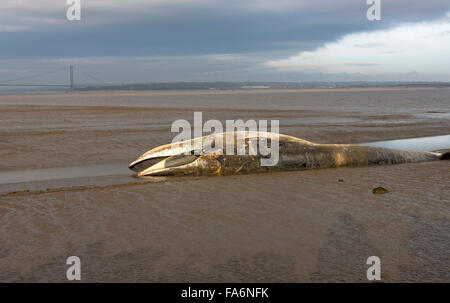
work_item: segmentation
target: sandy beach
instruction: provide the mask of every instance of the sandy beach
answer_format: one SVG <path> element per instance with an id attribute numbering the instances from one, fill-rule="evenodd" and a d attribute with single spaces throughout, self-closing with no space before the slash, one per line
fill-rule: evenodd
<path id="1" fill-rule="evenodd" d="M 382 261 L 382 282 L 450 282 L 450 161 L 372 167 L 346 168 L 206 178 L 172 178 L 164 177 L 140 179 L 128 174 L 4 184 L 0 179 L 0 282 L 66 282 L 66 258 L 73 255 L 81 257 L 83 281 L 120 282 L 366 282 L 367 257 L 379 256 Z M 6 172 L 115 163 L 128 163 L 150 148 L 171 142 L 175 134 L 170 131 L 171 123 L 178 119 L 193 120 L 194 111 L 201 111 L 204 119 L 279 120 L 281 133 L 320 143 L 355 143 L 450 134 L 450 89 L 371 89 L 282 91 L 177 91 L 16 95 L 0 95 L 0 172 Z M 372 195 L 372 189 L 378 186 L 386 187 L 390 192 L 383 195 Z"/>

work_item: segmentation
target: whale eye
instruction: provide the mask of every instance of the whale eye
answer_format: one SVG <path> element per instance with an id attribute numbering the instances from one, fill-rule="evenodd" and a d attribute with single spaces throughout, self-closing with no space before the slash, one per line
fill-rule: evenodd
<path id="1" fill-rule="evenodd" d="M 202 154 L 202 150 L 192 150 L 187 154 L 198 156 Z"/>

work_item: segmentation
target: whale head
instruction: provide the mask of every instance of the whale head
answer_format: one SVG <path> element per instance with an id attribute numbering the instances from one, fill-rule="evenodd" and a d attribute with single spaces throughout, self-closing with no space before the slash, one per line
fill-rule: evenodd
<path id="1" fill-rule="evenodd" d="M 269 155 L 260 153 L 261 140 L 264 140 L 275 147 L 278 153 L 278 139 L 282 142 L 288 141 L 291 142 L 308 142 L 294 137 L 265 132 L 240 131 L 242 132 L 233 132 L 214 134 L 189 140 L 182 142 L 177 142 L 156 147 L 145 153 L 130 164 L 129 168 L 137 172 L 138 176 L 184 175 L 218 175 L 261 170 L 266 170 L 261 164 L 261 159 L 266 159 Z M 276 141 L 276 146 L 272 143 Z"/>

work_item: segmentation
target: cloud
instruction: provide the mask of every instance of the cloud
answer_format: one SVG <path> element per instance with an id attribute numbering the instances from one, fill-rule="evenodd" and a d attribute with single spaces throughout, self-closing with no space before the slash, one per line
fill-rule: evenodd
<path id="1" fill-rule="evenodd" d="M 0 57 L 7 58 L 16 58 L 72 56 L 134 56 L 165 55 L 199 55 L 219 53 L 250 53 L 258 51 L 289 51 L 293 54 L 300 50 L 311 50 L 328 41 L 333 41 L 350 32 L 375 30 L 389 28 L 392 24 L 406 21 L 413 22 L 432 19 L 442 16 L 450 10 L 450 2 L 446 0 L 391 0 L 382 2 L 382 22 L 369 22 L 366 18 L 367 7 L 365 0 L 325 0 L 321 1 L 299 0 L 148 0 L 98 0 L 92 1 L 82 0 L 82 22 L 70 22 L 66 20 L 66 10 L 68 6 L 64 0 L 1 0 L 0 5 L 0 19 L 4 28 L 14 29 L 0 32 L 0 41 L 3 41 Z M 39 44 L 35 43 L 39 36 Z"/>
<path id="2" fill-rule="evenodd" d="M 68 66 L 71 65 L 103 81 L 97 82 L 81 73 L 75 72 L 75 83 L 80 84 L 86 84 L 90 83 L 101 84 L 164 82 L 203 81 L 241 81 L 266 80 L 271 69 L 261 64 L 266 57 L 259 54 L 244 55 L 240 54 L 213 54 L 211 55 L 131 57 L 94 57 L 52 58 L 40 60 L 28 59 L 0 60 L 0 64 L 4 69 L 0 69 L 0 83 L 10 79 L 18 78 L 17 74 L 24 77 L 51 70 L 59 70 L 55 73 L 32 79 L 31 83 L 40 84 L 65 84 L 68 79 Z M 24 80 L 16 83 L 29 83 L 31 80 Z M 16 70 L 15 75 L 11 77 L 11 70 Z"/>
<path id="3" fill-rule="evenodd" d="M 433 22 L 410 23 L 399 25 L 391 29 L 349 34 L 335 42 L 326 44 L 313 51 L 301 52 L 297 55 L 285 59 L 268 61 L 266 65 L 283 72 L 317 72 L 329 74 L 337 73 L 362 74 L 370 75 L 408 73 L 414 70 L 416 74 L 424 76 L 431 75 L 440 76 L 450 81 L 448 69 L 450 65 L 450 19 L 441 19 Z"/>
<path id="4" fill-rule="evenodd" d="M 394 75 L 412 77 L 410 71 L 417 70 L 416 78 L 423 75 L 424 68 L 415 66 L 419 62 L 411 62 L 411 69 L 389 71 L 390 66 L 397 67 L 395 62 L 380 61 L 380 57 L 401 58 L 410 51 L 402 47 L 395 47 L 377 39 L 356 39 L 351 50 L 375 55 L 339 60 L 322 62 L 317 60 L 318 50 L 333 45 L 333 41 L 341 41 L 343 36 L 369 34 L 373 32 L 387 32 L 406 22 L 414 23 L 441 18 L 450 12 L 450 0 L 396 0 L 382 1 L 382 22 L 369 22 L 366 18 L 366 0 L 245 0 L 82 0 L 82 22 L 70 22 L 66 20 L 66 0 L 0 0 L 0 61 L 3 66 L 40 72 L 59 64 L 80 64 L 110 81 L 177 81 L 232 80 L 236 78 L 242 80 L 299 81 L 313 79 L 321 80 L 331 75 L 339 80 L 357 77 L 384 77 L 388 72 Z M 303 60 L 301 67 L 298 62 L 289 62 L 289 58 L 299 57 Z M 437 43 L 437 39 L 420 38 L 427 43 Z M 447 34 L 441 30 L 438 34 L 445 38 Z M 429 69 L 433 74 L 439 71 Z M 330 62 L 325 67 L 323 62 Z"/>
<path id="5" fill-rule="evenodd" d="M 27 29 L 27 27 L 26 26 L 14 25 L 6 25 L 0 24 L 0 32 L 12 32 L 23 31 Z"/>

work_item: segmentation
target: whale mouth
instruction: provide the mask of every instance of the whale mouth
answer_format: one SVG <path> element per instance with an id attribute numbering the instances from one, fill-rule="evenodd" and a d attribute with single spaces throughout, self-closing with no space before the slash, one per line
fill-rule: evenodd
<path id="1" fill-rule="evenodd" d="M 130 169 L 137 173 L 144 171 L 149 168 L 162 161 L 170 157 L 171 156 L 167 156 L 165 157 L 161 157 L 146 159 L 139 161 L 134 162 L 129 166 L 129 170 Z"/>
<path id="2" fill-rule="evenodd" d="M 180 154 L 168 156 L 164 156 L 137 160 L 130 164 L 129 167 L 132 170 L 137 173 L 138 176 L 143 176 L 168 175 L 175 174 L 181 168 L 196 161 L 199 156 L 193 153 L 188 155 Z"/>
<path id="3" fill-rule="evenodd" d="M 192 163 L 196 161 L 199 156 L 195 155 L 188 155 L 180 154 L 172 156 L 169 157 L 159 158 L 160 161 L 157 161 L 156 163 L 138 172 L 138 176 L 147 176 L 168 175 L 174 175 L 180 173 L 180 169 L 181 169 L 187 165 Z M 158 158 L 154 159 L 158 160 Z"/>

